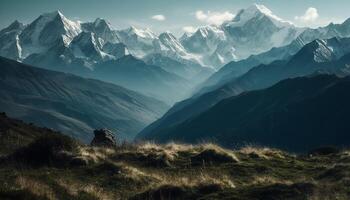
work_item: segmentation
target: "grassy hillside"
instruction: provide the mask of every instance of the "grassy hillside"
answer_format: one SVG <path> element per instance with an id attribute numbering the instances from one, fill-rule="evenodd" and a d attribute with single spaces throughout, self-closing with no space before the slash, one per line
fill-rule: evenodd
<path id="1" fill-rule="evenodd" d="M 333 151 L 329 149 L 315 152 L 311 155 L 294 155 L 276 149 L 249 147 L 233 150 L 224 149 L 214 144 L 201 144 L 196 146 L 170 143 L 165 145 L 157 145 L 152 143 L 134 144 L 125 144 L 115 148 L 99 148 L 82 145 L 62 135 L 18 121 L 12 120 L 1 114 L 0 121 L 0 131 L 1 144 L 7 144 L 8 147 L 1 145 L 0 170 L 0 199 L 350 199 L 350 151 Z M 21 134 L 18 139 L 20 145 L 10 146 L 16 143 L 11 137 L 3 137 L 8 133 L 16 135 Z"/>

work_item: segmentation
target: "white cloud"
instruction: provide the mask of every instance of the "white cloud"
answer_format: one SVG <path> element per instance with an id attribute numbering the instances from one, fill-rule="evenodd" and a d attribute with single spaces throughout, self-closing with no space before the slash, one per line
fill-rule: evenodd
<path id="1" fill-rule="evenodd" d="M 219 25 L 223 23 L 225 21 L 232 20 L 235 15 L 227 11 L 223 12 L 213 12 L 209 11 L 205 12 L 201 10 L 197 10 L 199 11 L 196 11 L 195 16 L 198 20 L 206 23 L 211 24 Z"/>
<path id="2" fill-rule="evenodd" d="M 319 17 L 318 10 L 315 8 L 311 7 L 309 8 L 308 8 L 304 14 L 305 15 L 300 16 L 296 16 L 295 19 L 296 20 L 302 22 L 300 23 L 309 24 L 315 22 Z"/>
<path id="3" fill-rule="evenodd" d="M 159 15 L 155 15 L 151 17 L 153 19 L 158 21 L 162 21 L 166 20 L 165 16 L 160 14 Z"/>
<path id="4" fill-rule="evenodd" d="M 194 33 L 196 30 L 196 28 L 192 26 L 186 26 L 182 28 L 183 30 L 184 31 L 190 33 Z"/>

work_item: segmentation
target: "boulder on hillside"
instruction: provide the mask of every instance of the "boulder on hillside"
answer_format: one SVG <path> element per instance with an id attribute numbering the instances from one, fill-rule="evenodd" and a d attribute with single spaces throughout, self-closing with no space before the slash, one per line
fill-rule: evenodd
<path id="1" fill-rule="evenodd" d="M 94 132 L 95 136 L 91 143 L 92 146 L 97 146 L 110 147 L 114 147 L 117 145 L 116 140 L 113 134 L 114 133 L 107 129 L 95 129 Z"/>

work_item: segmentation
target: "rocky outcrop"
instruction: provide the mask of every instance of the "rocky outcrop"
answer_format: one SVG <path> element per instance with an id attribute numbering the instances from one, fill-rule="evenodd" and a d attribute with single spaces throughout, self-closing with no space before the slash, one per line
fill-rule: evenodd
<path id="1" fill-rule="evenodd" d="M 98 129 L 94 131 L 95 136 L 91 143 L 92 146 L 97 146 L 110 147 L 114 147 L 117 145 L 116 140 L 113 134 L 114 133 L 107 129 Z"/>

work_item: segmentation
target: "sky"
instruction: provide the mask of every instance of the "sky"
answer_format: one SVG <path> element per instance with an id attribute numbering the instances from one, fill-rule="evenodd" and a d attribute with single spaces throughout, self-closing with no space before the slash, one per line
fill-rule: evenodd
<path id="1" fill-rule="evenodd" d="M 73 20 L 88 21 L 92 21 L 98 17 L 103 18 L 108 20 L 114 28 L 119 29 L 127 28 L 131 25 L 140 28 L 148 28 L 157 33 L 169 31 L 179 36 L 185 31 L 189 32 L 194 31 L 196 27 L 209 24 L 220 24 L 222 21 L 232 19 L 240 9 L 246 8 L 255 3 L 264 5 L 272 11 L 272 13 L 283 19 L 291 22 L 298 26 L 302 26 L 315 27 L 327 25 L 331 22 L 340 23 L 350 17 L 350 0 L 245 0 L 0 0 L 0 28 L 4 28 L 15 20 L 25 23 L 29 23 L 43 13 L 59 10 L 68 18 Z"/>

